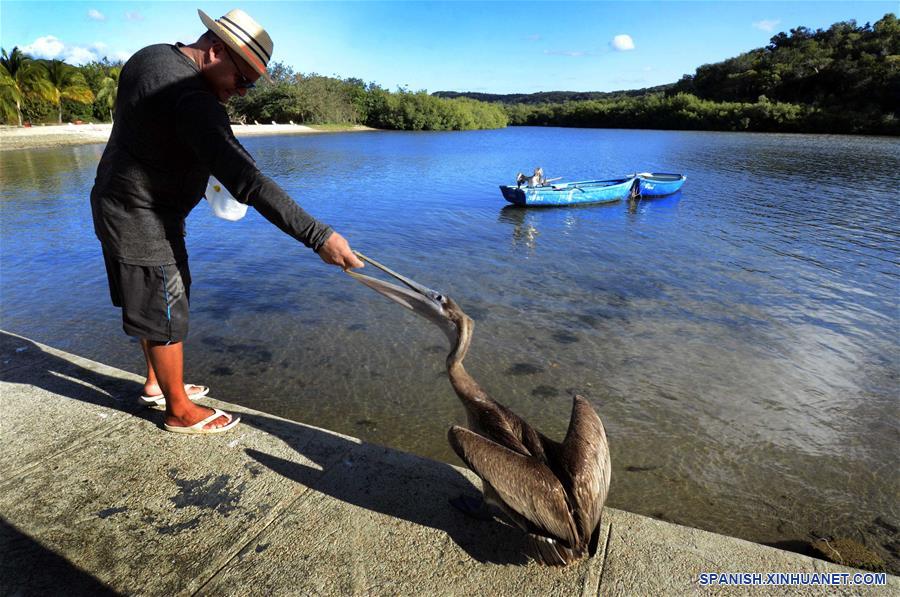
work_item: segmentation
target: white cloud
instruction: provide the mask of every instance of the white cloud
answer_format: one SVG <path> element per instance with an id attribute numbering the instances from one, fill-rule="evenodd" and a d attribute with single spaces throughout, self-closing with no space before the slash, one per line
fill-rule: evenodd
<path id="1" fill-rule="evenodd" d="M 107 45 L 102 42 L 96 42 L 88 46 L 70 45 L 53 36 L 44 36 L 21 48 L 22 52 L 35 58 L 63 60 L 69 64 L 78 65 L 84 64 L 95 60 L 99 60 L 105 56 L 113 60 L 126 60 L 131 54 L 120 51 L 108 51 Z"/>
<path id="2" fill-rule="evenodd" d="M 65 49 L 65 44 L 54 36 L 47 36 L 36 39 L 32 44 L 21 47 L 23 53 L 37 58 L 54 59 L 60 57 Z"/>
<path id="3" fill-rule="evenodd" d="M 105 15 L 99 11 L 93 8 L 88 11 L 87 15 L 91 20 L 98 21 L 105 21 L 106 19 Z"/>
<path id="4" fill-rule="evenodd" d="M 610 46 L 617 51 L 626 51 L 633 50 L 635 47 L 634 43 L 630 35 L 624 34 L 616 35 L 610 43 Z"/>
<path id="5" fill-rule="evenodd" d="M 96 59 L 95 53 L 91 49 L 80 47 L 72 47 L 67 49 L 65 59 L 66 63 L 78 65 L 88 63 Z"/>
<path id="6" fill-rule="evenodd" d="M 529 41 L 538 41 L 542 39 L 542 36 L 539 34 L 531 34 L 533 35 L 529 35 L 525 38 Z"/>
<path id="7" fill-rule="evenodd" d="M 136 11 L 126 11 L 124 14 L 124 18 L 129 21 L 142 21 L 144 18 L 140 12 L 135 10 Z"/>
<path id="8" fill-rule="evenodd" d="M 773 20 L 763 20 L 752 23 L 753 27 L 767 32 L 772 32 L 776 26 L 780 23 L 780 20 L 777 19 Z"/>

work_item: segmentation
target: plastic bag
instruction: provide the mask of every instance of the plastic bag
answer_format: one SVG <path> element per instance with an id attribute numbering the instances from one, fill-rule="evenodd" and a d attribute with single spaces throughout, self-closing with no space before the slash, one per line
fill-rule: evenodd
<path id="1" fill-rule="evenodd" d="M 210 177 L 208 183 L 205 196 L 213 211 L 214 215 L 220 218 L 231 221 L 236 221 L 242 218 L 246 214 L 248 206 L 237 201 L 217 179 Z"/>

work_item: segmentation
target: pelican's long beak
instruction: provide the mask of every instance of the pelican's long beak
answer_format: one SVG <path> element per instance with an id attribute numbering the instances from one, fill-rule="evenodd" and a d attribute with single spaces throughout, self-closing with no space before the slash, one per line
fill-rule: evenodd
<path id="1" fill-rule="evenodd" d="M 358 252 L 353 252 L 359 258 L 401 282 L 404 286 L 397 285 L 349 270 L 344 271 L 350 276 L 379 293 L 396 302 L 438 325 L 447 336 L 451 343 L 455 343 L 458 338 L 458 333 L 455 323 L 451 320 L 445 307 L 447 300 L 443 295 L 436 291 L 426 287 L 396 272 Z"/>

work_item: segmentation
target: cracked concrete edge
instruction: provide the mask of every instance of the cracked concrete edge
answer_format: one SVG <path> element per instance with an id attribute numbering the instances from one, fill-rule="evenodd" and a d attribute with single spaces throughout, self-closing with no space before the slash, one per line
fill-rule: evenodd
<path id="1" fill-rule="evenodd" d="M 612 522 L 606 521 L 606 529 L 602 529 L 602 552 L 599 548 L 595 558 L 599 558 L 599 563 L 596 567 L 596 582 L 589 583 L 587 578 L 582 593 L 582 597 L 594 597 L 599 595 L 600 587 L 602 586 L 603 576 L 605 569 L 610 546 L 610 540 L 612 536 L 613 526 Z M 603 524 L 603 518 L 600 523 Z"/>
<path id="2" fill-rule="evenodd" d="M 230 553 L 218 557 L 210 568 L 209 572 L 203 580 L 184 593 L 191 595 L 203 595 L 214 580 L 234 562 L 239 560 L 245 554 L 275 530 L 278 522 L 309 498 L 311 494 L 310 487 L 305 487 L 290 499 L 283 500 L 276 505 L 265 519 L 258 524 L 256 532 L 248 532 L 238 547 Z M 351 451 L 347 450 L 336 457 L 336 459 L 342 458 Z"/>
<path id="3" fill-rule="evenodd" d="M 289 499 L 282 500 L 274 507 L 268 516 L 246 533 L 240 542 L 238 547 L 230 553 L 218 556 L 210 564 L 208 573 L 203 579 L 199 579 L 190 586 L 185 588 L 184 594 L 189 595 L 202 594 L 204 588 L 208 585 L 223 571 L 228 568 L 231 562 L 238 558 L 271 529 L 288 512 L 307 497 L 310 489 L 305 487 L 298 494 Z"/>
<path id="4" fill-rule="evenodd" d="M 827 595 L 865 595 L 891 593 L 900 595 L 900 577 L 885 573 L 885 585 L 784 585 L 760 586 L 731 584 L 699 586 L 700 573 L 817 573 L 865 573 L 869 571 L 847 567 L 809 556 L 673 523 L 658 520 L 625 511 L 606 508 L 611 521 L 606 560 L 598 595 L 664 594 L 671 595 L 706 593 L 720 593 L 750 595 L 758 593 L 800 596 Z"/>
<path id="5" fill-rule="evenodd" d="M 43 466 L 44 462 L 57 458 L 64 454 L 78 449 L 93 442 L 97 438 L 102 437 L 119 428 L 128 424 L 128 420 L 124 418 L 108 428 L 100 429 L 92 433 L 82 436 L 63 449 L 54 451 L 43 455 L 41 459 L 24 465 L 22 467 L 5 471 L 0 476 L 0 490 L 4 490 L 31 472 Z"/>

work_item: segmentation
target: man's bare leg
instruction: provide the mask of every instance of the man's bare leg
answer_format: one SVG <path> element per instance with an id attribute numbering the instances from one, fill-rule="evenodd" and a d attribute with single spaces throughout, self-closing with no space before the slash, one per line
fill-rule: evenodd
<path id="1" fill-rule="evenodd" d="M 153 367 L 150 356 L 150 347 L 148 339 L 141 338 L 140 341 L 141 347 L 145 357 L 147 370 L 146 381 L 144 385 L 144 396 L 155 396 L 161 394 L 154 368 Z"/>
<path id="2" fill-rule="evenodd" d="M 148 370 L 153 372 L 156 382 L 166 398 L 165 423 L 171 426 L 190 426 L 213 414 L 212 409 L 194 404 L 188 397 L 185 391 L 183 379 L 183 342 L 168 344 L 160 342 L 146 341 L 146 352 L 148 360 Z M 226 417 L 222 416 L 205 425 L 203 429 L 211 429 L 227 425 L 230 420 Z"/>
<path id="3" fill-rule="evenodd" d="M 147 370 L 146 379 L 144 386 L 144 396 L 158 397 L 164 395 L 164 393 L 159 386 L 155 371 L 152 364 L 149 351 L 149 344 L 148 340 L 141 338 L 140 342 L 145 358 Z M 203 389 L 199 386 L 193 385 L 190 388 L 190 393 L 199 392 Z"/>

